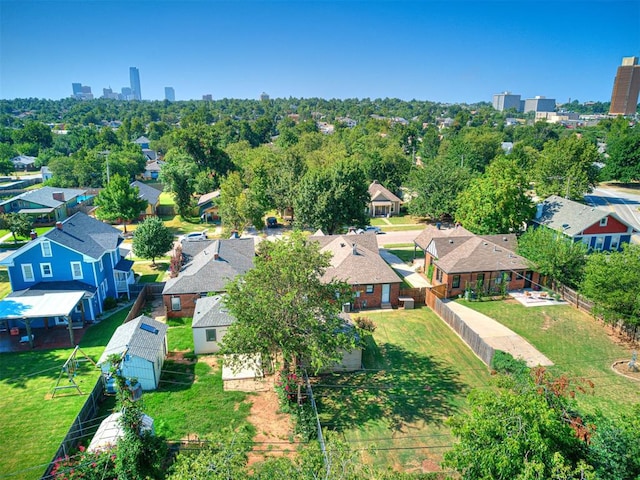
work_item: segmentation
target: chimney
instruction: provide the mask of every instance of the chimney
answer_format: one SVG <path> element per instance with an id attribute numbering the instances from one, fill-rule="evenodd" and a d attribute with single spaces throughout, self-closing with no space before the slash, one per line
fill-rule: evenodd
<path id="1" fill-rule="evenodd" d="M 38 234 L 33 229 L 30 233 L 30 239 L 33 240 L 37 238 Z"/>
<path id="2" fill-rule="evenodd" d="M 62 231 L 63 229 L 63 223 L 61 221 L 57 221 L 59 222 L 56 222 L 56 227 L 57 229 Z"/>
<path id="3" fill-rule="evenodd" d="M 219 259 L 219 255 L 220 243 L 217 239 L 212 246 L 213 260 L 215 261 Z"/>
<path id="4" fill-rule="evenodd" d="M 63 202 L 65 201 L 64 196 L 64 192 L 53 192 L 52 195 L 53 199 L 58 201 Z"/>
<path id="5" fill-rule="evenodd" d="M 543 203 L 539 203 L 536 207 L 536 213 L 535 217 L 536 219 L 540 219 L 543 213 L 544 205 Z"/>

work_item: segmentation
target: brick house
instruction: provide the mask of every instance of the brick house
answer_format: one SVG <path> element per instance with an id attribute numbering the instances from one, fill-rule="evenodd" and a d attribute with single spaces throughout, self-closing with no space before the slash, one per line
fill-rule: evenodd
<path id="1" fill-rule="evenodd" d="M 379 254 L 376 235 L 372 233 L 348 235 L 321 235 L 317 233 L 308 240 L 319 242 L 322 252 L 332 252 L 331 265 L 324 274 L 323 279 L 327 281 L 334 279 L 346 282 L 351 285 L 355 296 L 354 309 L 371 308 L 390 308 L 398 305 L 398 301 L 401 279 Z"/>
<path id="2" fill-rule="evenodd" d="M 502 282 L 507 281 L 506 290 L 514 290 L 536 287 L 540 282 L 539 274 L 533 270 L 526 259 L 515 253 L 517 238 L 514 234 L 477 236 L 462 227 L 444 228 L 429 226 L 415 239 L 415 245 L 424 251 L 425 259 L 425 274 L 433 286 L 444 285 L 446 297 L 453 297 L 464 294 L 467 288 L 474 292 L 479 291 L 487 292 L 500 291 L 503 287 Z"/>
<path id="3" fill-rule="evenodd" d="M 226 284 L 232 280 L 238 275 L 246 272 L 254 266 L 255 247 L 253 238 L 246 239 L 232 239 L 191 241 L 182 243 L 183 266 L 177 277 L 168 280 L 163 290 L 163 301 L 169 318 L 184 317 L 193 317 L 197 300 L 211 293 L 218 293 L 226 291 Z"/>

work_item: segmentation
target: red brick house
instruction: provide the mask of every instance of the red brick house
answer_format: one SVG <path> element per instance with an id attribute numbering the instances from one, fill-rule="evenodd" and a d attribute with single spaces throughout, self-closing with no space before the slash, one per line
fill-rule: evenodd
<path id="1" fill-rule="evenodd" d="M 320 245 L 322 251 L 332 253 L 331 267 L 328 268 L 323 277 L 327 281 L 334 279 L 347 282 L 351 285 L 355 296 L 353 309 L 376 308 L 390 308 L 398 305 L 398 301 L 401 279 L 395 272 L 382 258 L 379 253 L 376 235 L 372 233 L 344 235 L 321 235 L 317 234 L 309 238 L 310 241 L 317 241 Z"/>
<path id="2" fill-rule="evenodd" d="M 466 288 L 473 292 L 480 291 L 485 292 L 502 291 L 502 282 L 507 281 L 506 290 L 514 290 L 534 287 L 540 283 L 539 274 L 532 269 L 526 259 L 515 253 L 517 238 L 514 234 L 504 235 L 476 236 L 460 226 L 451 228 L 440 228 L 429 226 L 415 240 L 416 248 L 423 249 L 425 256 L 425 274 L 433 286 L 445 285 L 445 297 L 453 297 L 464 294 Z"/>
<path id="3" fill-rule="evenodd" d="M 177 277 L 168 280 L 163 290 L 163 301 L 169 318 L 184 317 L 193 317 L 197 299 L 206 296 L 210 293 L 217 293 L 226 291 L 226 284 L 239 275 L 254 267 L 255 247 L 253 238 L 247 239 L 203 240 L 186 242 L 182 242 L 182 252 L 184 264 Z"/>

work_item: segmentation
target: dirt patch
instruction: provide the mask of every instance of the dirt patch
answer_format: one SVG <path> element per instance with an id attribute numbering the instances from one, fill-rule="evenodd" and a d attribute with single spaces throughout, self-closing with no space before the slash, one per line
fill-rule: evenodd
<path id="1" fill-rule="evenodd" d="M 186 351 L 171 351 L 167 353 L 166 359 L 171 361 L 175 363 L 188 364 L 192 364 L 196 362 L 196 358 L 193 358 L 190 349 Z"/>
<path id="2" fill-rule="evenodd" d="M 630 359 L 625 360 L 621 360 L 616 362 L 612 365 L 612 369 L 617 373 L 628 378 L 630 378 L 640 382 L 640 362 L 636 361 L 636 366 L 635 370 L 631 369 L 628 365 L 630 363 Z"/>
<path id="3" fill-rule="evenodd" d="M 545 313 L 543 313 L 543 323 L 541 327 L 542 330 L 544 331 L 548 330 L 556 319 Z"/>
<path id="4" fill-rule="evenodd" d="M 293 437 L 293 426 L 289 414 L 278 413 L 279 407 L 278 399 L 271 382 L 267 391 L 259 392 L 251 395 L 250 399 L 252 403 L 248 419 L 256 429 L 256 434 L 253 439 L 255 444 L 248 457 L 248 465 L 263 461 L 269 457 L 275 457 L 284 456 L 291 457 L 296 455 L 295 444 L 290 442 Z"/>

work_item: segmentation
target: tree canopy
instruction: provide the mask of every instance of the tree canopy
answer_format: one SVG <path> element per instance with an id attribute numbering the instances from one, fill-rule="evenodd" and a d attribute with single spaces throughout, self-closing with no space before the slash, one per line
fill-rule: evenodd
<path id="1" fill-rule="evenodd" d="M 260 353 L 265 358 L 276 359 L 279 355 L 289 365 L 296 365 L 303 362 L 309 364 L 313 370 L 317 371 L 341 359 L 341 349 L 352 350 L 355 346 L 354 333 L 344 328 L 344 322 L 339 316 L 342 304 L 351 300 L 351 290 L 348 284 L 336 281 L 323 281 L 322 276 L 330 264 L 329 255 L 320 252 L 318 243 L 308 241 L 300 234 L 294 234 L 291 238 L 274 241 L 263 241 L 259 245 L 254 268 L 233 280 L 227 287 L 226 305 L 236 320 L 230 327 L 222 341 L 222 352 L 230 354 L 243 353 Z"/>
<path id="2" fill-rule="evenodd" d="M 134 255 L 146 259 L 151 259 L 155 266 L 155 259 L 167 253 L 172 248 L 174 241 L 174 237 L 159 217 L 147 217 L 143 222 L 139 224 L 134 234 L 132 247 Z"/>
<path id="3" fill-rule="evenodd" d="M 95 203 L 98 208 L 96 212 L 96 217 L 101 220 L 112 222 L 123 220 L 125 234 L 127 223 L 139 217 L 148 205 L 147 201 L 139 197 L 139 188 L 130 186 L 127 178 L 116 174 L 111 178 L 110 182 L 98 195 L 95 200 Z"/>

